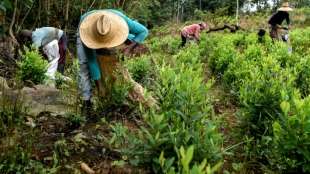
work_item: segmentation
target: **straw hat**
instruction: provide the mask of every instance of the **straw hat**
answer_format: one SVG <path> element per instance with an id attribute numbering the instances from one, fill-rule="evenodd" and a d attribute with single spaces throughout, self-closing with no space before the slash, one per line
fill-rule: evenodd
<path id="1" fill-rule="evenodd" d="M 286 11 L 287 12 L 292 11 L 294 10 L 290 7 L 288 2 L 284 2 L 286 3 L 283 3 L 281 8 L 278 9 L 278 11 Z"/>
<path id="2" fill-rule="evenodd" d="M 116 14 L 112 12 L 106 11 L 99 11 L 93 13 L 89 15 L 82 21 L 80 25 L 79 30 L 80 37 L 83 43 L 88 47 L 94 49 L 106 48 L 110 48 L 118 46 L 125 42 L 127 38 L 129 33 L 129 29 L 127 24 L 125 20 Z"/>

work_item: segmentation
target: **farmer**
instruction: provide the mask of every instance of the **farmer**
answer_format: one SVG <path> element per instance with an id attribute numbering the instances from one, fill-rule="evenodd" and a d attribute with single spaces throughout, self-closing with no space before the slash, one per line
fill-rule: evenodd
<path id="1" fill-rule="evenodd" d="M 57 70 L 61 73 L 63 74 L 64 72 L 64 68 L 66 56 L 67 42 L 67 38 L 65 32 L 59 29 L 52 27 L 41 27 L 43 28 L 38 28 L 34 31 L 26 30 L 22 30 L 18 36 L 19 40 L 23 44 L 30 41 L 36 48 L 42 48 L 44 54 L 47 58 L 49 62 L 48 69 L 46 73 L 46 75 L 52 80 L 56 79 L 55 78 L 55 74 Z"/>
<path id="2" fill-rule="evenodd" d="M 286 3 L 283 3 L 282 7 L 278 9 L 276 13 L 271 16 L 268 22 L 270 26 L 270 37 L 274 40 L 279 40 L 281 39 L 280 32 L 279 34 L 281 27 L 282 29 L 281 25 L 285 19 L 289 29 L 290 27 L 290 21 L 289 12 L 294 10 L 290 7 L 288 2 L 284 2 Z"/>
<path id="3" fill-rule="evenodd" d="M 200 41 L 200 32 L 206 29 L 207 29 L 207 24 L 203 22 L 202 22 L 198 24 L 194 24 L 187 26 L 185 26 L 181 31 L 181 37 L 182 41 L 181 46 L 184 47 L 188 39 L 190 40 L 194 40 L 198 42 Z"/>
<path id="4" fill-rule="evenodd" d="M 101 72 L 97 60 L 97 55 L 108 53 L 116 47 L 121 45 L 126 42 L 127 46 L 124 52 L 129 52 L 144 41 L 148 34 L 147 28 L 138 22 L 131 19 L 121 12 L 116 10 L 108 9 L 104 10 L 96 10 L 88 12 L 81 16 L 79 28 L 77 34 L 77 53 L 80 67 L 79 74 L 79 86 L 83 102 L 82 113 L 87 114 L 92 109 L 91 98 L 92 97 L 91 90 L 91 79 L 94 80 L 97 87 L 99 90 L 99 81 L 101 77 Z"/>

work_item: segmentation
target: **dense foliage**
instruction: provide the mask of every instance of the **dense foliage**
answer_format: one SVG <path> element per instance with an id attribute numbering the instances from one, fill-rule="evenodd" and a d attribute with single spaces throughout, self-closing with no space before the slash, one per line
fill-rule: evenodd
<path id="1" fill-rule="evenodd" d="M 264 43 L 259 43 L 258 39 L 255 35 L 240 33 L 233 35 L 219 35 L 215 34 L 208 37 L 205 43 L 213 43 L 206 53 L 206 58 L 213 73 L 218 77 L 220 81 L 234 97 L 240 106 L 239 119 L 241 123 L 240 127 L 241 134 L 246 135 L 247 140 L 252 138 L 252 142 L 247 145 L 250 150 L 245 155 L 252 160 L 268 165 L 272 168 L 282 172 L 303 172 L 307 173 L 309 169 L 307 163 L 308 150 L 306 145 L 309 140 L 309 134 L 307 126 L 309 119 L 306 115 L 308 98 L 303 99 L 298 95 L 299 91 L 305 96 L 309 96 L 308 87 L 308 74 L 309 70 L 306 62 L 309 62 L 308 50 L 303 47 L 309 43 L 309 38 L 303 37 L 309 33 L 309 29 L 292 31 L 292 37 L 293 53 L 289 53 L 287 45 L 279 42 L 273 44 L 269 38 L 265 38 Z M 230 56 L 233 52 L 235 56 Z M 288 103 L 292 100 L 292 104 Z"/>
<path id="2" fill-rule="evenodd" d="M 47 77 L 45 73 L 46 73 L 47 68 L 48 64 L 47 60 L 43 59 L 42 55 L 40 55 L 38 51 L 34 49 L 32 50 L 26 49 L 25 53 L 22 56 L 22 60 L 18 63 L 19 67 L 19 71 L 17 73 L 17 78 L 24 82 L 26 81 L 30 81 L 35 84 L 42 84 Z"/>

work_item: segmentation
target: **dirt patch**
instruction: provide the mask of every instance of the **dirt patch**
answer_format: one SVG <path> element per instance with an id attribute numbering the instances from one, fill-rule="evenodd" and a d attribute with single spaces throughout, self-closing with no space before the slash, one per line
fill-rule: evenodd
<path id="1" fill-rule="evenodd" d="M 135 116 L 134 110 L 125 106 L 119 108 L 111 109 L 107 112 L 103 113 L 98 121 L 94 123 L 83 123 L 79 126 L 72 124 L 69 119 L 65 116 L 53 114 L 48 112 L 44 112 L 38 115 L 35 119 L 36 126 L 32 132 L 34 138 L 32 148 L 32 158 L 39 161 L 49 166 L 53 166 L 56 160 L 59 164 L 57 165 L 61 166 L 60 173 L 71 173 L 75 170 L 80 170 L 80 163 L 83 162 L 89 165 L 97 173 L 130 173 L 151 173 L 147 169 L 131 166 L 127 164 L 123 164 L 122 166 L 115 165 L 114 161 L 122 160 L 122 155 L 118 152 L 113 150 L 108 143 L 111 131 L 110 124 L 115 123 L 120 123 L 126 126 L 130 131 L 134 131 L 138 129 L 140 122 Z M 128 118 L 123 114 L 119 113 L 126 113 L 130 116 Z"/>

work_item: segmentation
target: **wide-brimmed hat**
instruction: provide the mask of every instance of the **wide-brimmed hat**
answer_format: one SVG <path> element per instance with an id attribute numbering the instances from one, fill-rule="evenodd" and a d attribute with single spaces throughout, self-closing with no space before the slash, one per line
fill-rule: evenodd
<path id="1" fill-rule="evenodd" d="M 125 42 L 127 38 L 129 33 L 129 29 L 127 24 L 125 20 L 116 14 L 109 11 L 103 10 L 101 11 L 95 12 L 89 15 L 82 21 L 80 25 L 79 30 L 80 37 L 83 43 L 88 47 L 94 49 L 106 48 L 110 48 L 118 46 Z"/>
<path id="2" fill-rule="evenodd" d="M 286 3 L 283 3 L 281 8 L 278 9 L 278 11 L 286 11 L 287 12 L 292 11 L 294 10 L 290 7 L 288 2 L 284 2 Z"/>

